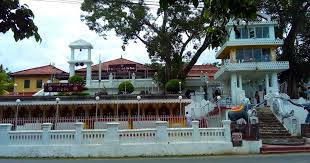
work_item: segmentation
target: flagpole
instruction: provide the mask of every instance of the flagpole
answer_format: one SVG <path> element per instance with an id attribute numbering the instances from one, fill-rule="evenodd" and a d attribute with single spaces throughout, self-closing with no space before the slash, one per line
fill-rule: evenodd
<path id="1" fill-rule="evenodd" d="M 100 86 L 101 82 L 101 70 L 102 72 L 101 67 L 101 54 L 99 54 L 99 71 L 98 69 L 99 73 L 98 79 L 99 83 L 99 92 L 97 93 L 100 93 L 101 85 Z"/>

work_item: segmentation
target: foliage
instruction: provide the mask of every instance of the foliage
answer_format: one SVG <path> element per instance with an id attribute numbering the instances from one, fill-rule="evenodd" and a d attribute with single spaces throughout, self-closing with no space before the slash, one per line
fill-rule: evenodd
<path id="1" fill-rule="evenodd" d="M 290 61 L 290 69 L 280 74 L 280 78 L 284 83 L 284 81 L 288 82 L 288 95 L 294 98 L 298 98 L 298 85 L 308 78 L 310 77 L 310 72 L 308 69 L 310 66 L 310 50 L 309 52 L 310 46 L 310 4 L 309 0 L 261 0 L 260 4 L 259 9 L 267 14 L 271 15 L 274 20 L 278 21 L 279 24 L 276 28 L 276 37 L 283 39 L 284 43 L 282 47 L 278 52 L 278 60 Z"/>
<path id="2" fill-rule="evenodd" d="M 2 65 L 0 65 L 0 95 L 4 95 L 6 91 L 12 91 L 14 86 L 13 82 L 12 81 L 9 77 L 8 73 L 4 70 Z"/>
<path id="3" fill-rule="evenodd" d="M 181 90 L 183 89 L 184 85 L 184 84 L 181 80 L 175 79 L 171 79 L 173 80 L 170 80 L 166 83 L 165 88 L 167 92 L 172 93 L 178 93 L 180 91 L 179 82 L 181 82 Z"/>
<path id="4" fill-rule="evenodd" d="M 134 87 L 132 83 L 129 81 L 125 81 L 121 83 L 120 84 L 118 88 L 119 92 L 121 92 L 125 94 L 125 93 L 128 94 L 132 93 L 134 91 Z"/>
<path id="5" fill-rule="evenodd" d="M 69 77 L 68 82 L 71 84 L 83 84 L 84 82 L 84 78 L 83 77 L 78 75 L 74 75 L 74 76 Z"/>
<path id="6" fill-rule="evenodd" d="M 163 83 L 173 78 L 184 79 L 190 70 L 197 61 L 201 54 L 208 48 L 218 47 L 225 39 L 227 32 L 225 26 L 230 19 L 239 18 L 256 18 L 256 5 L 254 0 L 205 0 L 197 5 L 197 8 L 193 8 L 189 2 L 199 2 L 196 0 L 179 0 L 181 1 L 172 0 L 169 6 L 167 2 L 165 7 L 158 9 L 156 14 L 152 11 L 146 1 L 140 1 L 136 3 L 129 0 L 119 0 L 115 1 L 107 0 L 96 1 L 92 0 L 85 0 L 80 8 L 86 13 L 80 17 L 88 26 L 92 30 L 96 31 L 101 36 L 106 37 L 106 32 L 111 31 L 115 31 L 116 35 L 122 38 L 124 44 L 127 45 L 130 40 L 142 42 L 145 46 L 153 63 L 165 63 L 164 68 L 160 67 L 160 72 L 164 74 Z M 160 0 L 161 7 L 165 1 L 170 2 L 170 0 Z"/>
<path id="7" fill-rule="evenodd" d="M 34 37 L 37 42 L 41 41 L 41 38 L 39 34 L 38 35 L 38 30 L 37 26 L 33 23 L 34 16 L 33 12 L 29 9 L 27 5 L 20 5 L 19 0 L 1 0 L 0 3 L 0 33 L 5 33 L 11 29 L 12 33 L 13 31 L 15 41 L 17 41 L 34 36 Z"/>

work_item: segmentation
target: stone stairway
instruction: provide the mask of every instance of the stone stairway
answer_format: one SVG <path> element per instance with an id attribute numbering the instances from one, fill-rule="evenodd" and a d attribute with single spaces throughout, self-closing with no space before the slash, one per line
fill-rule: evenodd
<path id="1" fill-rule="evenodd" d="M 262 139 L 263 143 L 263 144 L 280 145 L 303 145 L 305 144 L 304 140 L 300 137 L 291 136 L 291 135 L 286 129 L 278 120 L 272 112 L 269 107 L 258 108 L 257 110 L 259 122 L 259 128 L 260 138 Z"/>

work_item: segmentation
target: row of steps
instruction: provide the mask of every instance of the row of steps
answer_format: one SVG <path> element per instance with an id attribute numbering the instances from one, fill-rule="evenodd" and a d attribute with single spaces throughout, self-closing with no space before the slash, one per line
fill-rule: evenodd
<path id="1" fill-rule="evenodd" d="M 278 120 L 276 117 L 268 107 L 264 107 L 257 110 L 257 113 L 259 121 L 259 129 L 260 137 L 262 140 L 263 144 L 275 145 L 287 145 L 283 147 L 289 146 L 304 145 L 305 143 L 304 139 L 297 137 L 291 136 L 291 135 L 286 129 Z M 280 149 L 281 146 L 280 147 L 276 147 Z M 278 149 L 273 149 L 276 150 Z"/>

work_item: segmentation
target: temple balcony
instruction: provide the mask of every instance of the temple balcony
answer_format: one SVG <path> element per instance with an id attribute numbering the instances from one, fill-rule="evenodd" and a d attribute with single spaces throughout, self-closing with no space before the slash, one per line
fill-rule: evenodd
<path id="1" fill-rule="evenodd" d="M 216 72 L 214 76 L 215 80 L 222 80 L 228 78 L 229 78 L 229 74 L 232 72 L 236 72 L 237 71 L 248 75 L 251 76 L 251 75 L 257 77 L 261 74 L 262 75 L 267 72 L 281 72 L 285 70 L 289 69 L 289 62 L 287 61 L 276 61 L 272 62 L 256 62 L 236 63 L 226 63 Z"/>
<path id="2" fill-rule="evenodd" d="M 224 59 L 229 53 L 231 49 L 244 48 L 248 47 L 255 48 L 276 48 L 283 45 L 283 40 L 279 39 L 258 39 L 253 38 L 249 39 L 237 39 L 229 40 L 224 44 L 222 45 L 220 50 L 216 53 L 216 58 L 219 59 Z"/>

